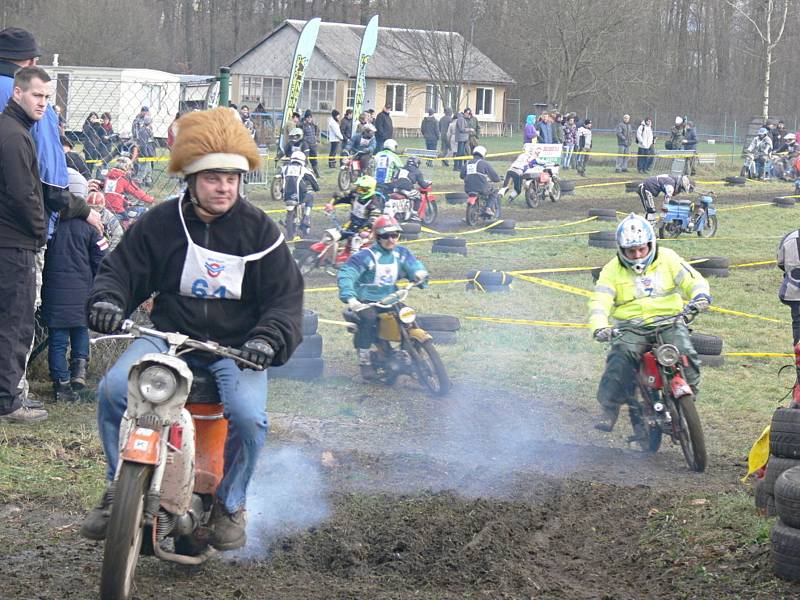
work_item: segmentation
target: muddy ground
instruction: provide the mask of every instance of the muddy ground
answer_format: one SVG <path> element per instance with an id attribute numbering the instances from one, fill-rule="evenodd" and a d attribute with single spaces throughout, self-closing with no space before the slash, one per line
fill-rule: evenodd
<path id="1" fill-rule="evenodd" d="M 796 598 L 800 588 L 774 580 L 769 571 L 767 545 L 734 541 L 724 546 L 670 535 L 661 540 L 675 508 L 693 506 L 699 518 L 724 493 L 740 489 L 741 457 L 712 455 L 706 474 L 689 473 L 679 449 L 667 447 L 655 455 L 646 455 L 624 443 L 627 423 L 611 436 L 591 430 L 591 415 L 564 402 L 517 397 L 495 390 L 455 389 L 448 400 L 419 399 L 406 427 L 316 421 L 291 415 L 272 415 L 271 443 L 251 492 L 248 548 L 235 554 L 216 557 L 202 567 L 186 568 L 143 557 L 137 572 L 136 598 L 438 599 L 475 598 Z M 82 514 L 74 506 L 5 506 L 0 509 L 0 573 L 3 598 L 76 599 L 96 598 L 102 547 L 76 535 Z M 674 527 L 687 527 L 685 518 Z"/>

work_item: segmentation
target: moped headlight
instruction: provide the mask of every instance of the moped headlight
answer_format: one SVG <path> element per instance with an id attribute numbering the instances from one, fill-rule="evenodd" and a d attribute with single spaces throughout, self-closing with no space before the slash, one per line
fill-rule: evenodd
<path id="1" fill-rule="evenodd" d="M 177 378 L 172 370 L 163 366 L 155 365 L 147 368 L 139 375 L 139 390 L 145 400 L 154 404 L 158 404 L 163 402 L 170 398 L 175 392 L 177 387 Z"/>
<path id="2" fill-rule="evenodd" d="M 410 324 L 413 323 L 416 317 L 416 312 L 414 308 L 408 307 L 403 307 L 399 312 L 399 317 L 401 321 L 406 324 Z"/>
<path id="3" fill-rule="evenodd" d="M 663 344 L 654 350 L 655 357 L 658 363 L 666 367 L 671 367 L 678 363 L 680 359 L 680 352 L 677 347 L 671 344 Z"/>

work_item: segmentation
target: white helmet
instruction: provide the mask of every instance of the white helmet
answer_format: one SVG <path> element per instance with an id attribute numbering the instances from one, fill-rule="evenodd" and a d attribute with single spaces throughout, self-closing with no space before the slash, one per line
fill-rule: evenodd
<path id="1" fill-rule="evenodd" d="M 785 135 L 783 139 L 789 142 L 793 142 L 796 141 L 796 134 L 790 132 Z"/>
<path id="2" fill-rule="evenodd" d="M 676 116 L 675 121 L 675 125 L 679 125 L 683 124 L 683 118 L 679 116 Z"/>
<path id="3" fill-rule="evenodd" d="M 390 138 L 390 139 L 385 140 L 384 144 L 383 145 L 384 149 L 391 150 L 389 151 L 395 152 L 397 151 L 397 147 L 398 145 L 396 140 Z"/>
<path id="4" fill-rule="evenodd" d="M 305 166 L 306 160 L 306 155 L 301 151 L 292 151 L 290 158 L 291 162 L 297 162 Z"/>
<path id="5" fill-rule="evenodd" d="M 374 134 L 376 131 L 376 127 L 370 123 L 367 123 L 363 125 L 362 129 L 362 133 L 369 133 Z"/>
<path id="6" fill-rule="evenodd" d="M 648 220 L 638 214 L 632 213 L 619 223 L 616 232 L 617 252 L 619 259 L 624 265 L 638 274 L 642 274 L 653 261 L 656 253 L 656 237 L 652 226 Z M 624 249 L 642 246 L 647 244 L 649 248 L 648 254 L 644 257 L 637 259 L 630 259 L 624 254 Z"/>
<path id="7" fill-rule="evenodd" d="M 473 150 L 472 154 L 480 156 L 481 158 L 485 158 L 487 151 L 485 147 L 483 146 L 476 146 Z"/>

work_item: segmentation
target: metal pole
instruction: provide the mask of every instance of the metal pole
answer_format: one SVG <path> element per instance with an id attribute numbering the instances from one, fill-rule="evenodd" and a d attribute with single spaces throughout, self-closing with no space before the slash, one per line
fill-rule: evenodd
<path id="1" fill-rule="evenodd" d="M 733 138 L 732 143 L 731 160 L 731 164 L 734 164 L 734 158 L 736 142 L 736 134 L 737 124 L 736 120 L 734 120 L 733 127 Z"/>
<path id="2" fill-rule="evenodd" d="M 230 83 L 230 67 L 220 67 L 218 79 L 220 83 L 219 106 L 227 107 L 229 103 Z"/>

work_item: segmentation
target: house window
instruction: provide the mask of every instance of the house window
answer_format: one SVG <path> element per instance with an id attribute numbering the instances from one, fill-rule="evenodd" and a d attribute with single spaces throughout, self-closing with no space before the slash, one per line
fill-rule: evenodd
<path id="1" fill-rule="evenodd" d="M 283 105 L 283 92 L 282 88 L 283 81 L 279 78 L 263 78 L 263 93 L 261 103 L 263 107 L 267 110 L 281 109 Z"/>
<path id="2" fill-rule="evenodd" d="M 240 76 L 240 102 L 246 102 L 259 103 L 262 99 L 262 77 L 246 76 Z"/>
<path id="3" fill-rule="evenodd" d="M 317 112 L 329 111 L 333 109 L 335 98 L 335 82 L 332 80 L 305 80 L 303 87 L 303 92 L 300 99 L 299 106 L 303 109 L 307 108 Z"/>
<path id="4" fill-rule="evenodd" d="M 491 88 L 482 88 L 480 87 L 476 89 L 475 115 L 494 115 L 494 90 Z"/>
<path id="5" fill-rule="evenodd" d="M 386 105 L 390 106 L 391 112 L 400 113 L 405 113 L 406 91 L 406 86 L 403 84 L 388 84 L 386 87 Z"/>
<path id="6" fill-rule="evenodd" d="M 426 85 L 425 100 L 425 107 L 426 111 L 431 110 L 434 112 L 439 112 L 439 95 L 437 86 L 433 85 Z"/>
<path id="7" fill-rule="evenodd" d="M 348 82 L 348 86 L 347 91 L 345 108 L 349 109 L 353 109 L 355 103 L 356 81 L 355 79 L 350 79 Z"/>

